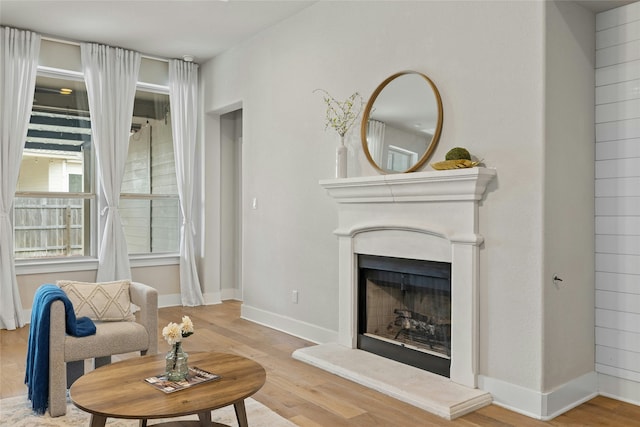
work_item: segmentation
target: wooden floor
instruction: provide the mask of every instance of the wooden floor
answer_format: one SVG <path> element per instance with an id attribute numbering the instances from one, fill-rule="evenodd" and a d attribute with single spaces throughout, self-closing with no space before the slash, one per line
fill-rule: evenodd
<path id="1" fill-rule="evenodd" d="M 180 322 L 181 315 L 189 315 L 195 324 L 195 334 L 184 341 L 186 351 L 218 351 L 234 353 L 253 359 L 262 364 L 267 371 L 267 382 L 254 398 L 299 426 L 367 426 L 519 426 L 640 426 L 640 407 L 602 397 L 598 397 L 548 422 L 541 422 L 492 405 L 453 421 L 449 421 L 291 358 L 291 353 L 296 349 L 314 344 L 239 318 L 240 302 L 226 302 L 218 305 L 190 308 L 178 307 L 162 308 L 159 312 L 160 329 L 171 321 Z M 0 330 L 0 397 L 5 398 L 26 393 L 24 381 L 26 348 L 28 336 L 28 326 L 14 331 Z M 167 344 L 160 338 L 160 352 L 168 349 Z"/>

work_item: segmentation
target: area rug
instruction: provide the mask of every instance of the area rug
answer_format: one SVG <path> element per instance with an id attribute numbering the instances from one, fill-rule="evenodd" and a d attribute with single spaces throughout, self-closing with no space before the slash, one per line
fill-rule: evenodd
<path id="1" fill-rule="evenodd" d="M 0 426 L 23 427 L 63 427 L 72 426 L 85 427 L 89 425 L 90 415 L 77 408 L 73 404 L 68 403 L 66 416 L 51 418 L 48 413 L 42 416 L 34 414 L 31 410 L 31 405 L 25 395 L 0 400 Z M 255 400 L 250 398 L 245 400 L 248 422 L 253 427 L 295 427 L 295 425 Z M 212 421 L 235 427 L 238 425 L 232 405 L 212 412 Z M 137 420 L 130 420 L 107 418 L 106 427 L 135 427 L 139 425 Z M 195 416 L 174 418 L 170 421 L 183 420 L 197 420 Z M 166 420 L 150 420 L 148 425 L 152 425 Z"/>

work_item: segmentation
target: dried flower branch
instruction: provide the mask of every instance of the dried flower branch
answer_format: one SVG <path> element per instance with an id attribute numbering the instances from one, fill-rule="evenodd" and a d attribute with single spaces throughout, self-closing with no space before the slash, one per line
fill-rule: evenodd
<path id="1" fill-rule="evenodd" d="M 315 89 L 314 93 L 319 91 L 324 94 L 323 98 L 327 107 L 326 112 L 326 116 L 325 131 L 328 127 L 332 127 L 343 138 L 356 121 L 362 109 L 364 102 L 360 94 L 356 92 L 343 101 L 338 101 L 325 90 L 321 89 Z"/>

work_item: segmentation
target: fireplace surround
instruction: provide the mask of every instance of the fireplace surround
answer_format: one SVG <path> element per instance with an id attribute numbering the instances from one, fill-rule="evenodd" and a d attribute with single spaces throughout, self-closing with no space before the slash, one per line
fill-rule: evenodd
<path id="1" fill-rule="evenodd" d="M 478 307 L 479 249 L 484 240 L 478 229 L 478 204 L 483 199 L 488 183 L 497 175 L 494 169 L 476 167 L 467 169 L 422 172 L 341 179 L 324 180 L 319 183 L 338 204 L 338 227 L 334 232 L 339 238 L 339 319 L 338 344 L 357 349 L 357 256 L 361 254 L 451 263 L 452 303 L 451 304 L 451 357 L 450 378 L 453 382 L 472 388 L 477 388 L 478 344 Z"/>
<path id="2" fill-rule="evenodd" d="M 353 380 L 447 418 L 451 419 L 491 403 L 491 395 L 477 389 L 479 344 L 478 311 L 479 252 L 484 240 L 478 225 L 479 205 L 496 173 L 495 169 L 475 168 L 325 180 L 319 183 L 338 204 L 338 226 L 334 233 L 338 238 L 338 326 L 337 343 L 328 343 L 296 350 L 294 357 Z M 446 263 L 451 265 L 451 353 L 449 378 L 423 371 L 395 361 L 383 362 L 384 358 L 357 349 L 358 333 L 358 258 L 362 255 L 401 258 Z M 402 388 L 396 387 L 398 375 L 404 378 Z"/>

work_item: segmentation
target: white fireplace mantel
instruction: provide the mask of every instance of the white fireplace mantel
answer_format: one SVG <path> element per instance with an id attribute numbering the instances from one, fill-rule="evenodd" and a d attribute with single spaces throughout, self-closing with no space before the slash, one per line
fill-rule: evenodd
<path id="1" fill-rule="evenodd" d="M 325 180 L 320 181 L 320 185 L 327 190 L 328 194 L 339 203 L 406 202 L 418 202 L 481 200 L 483 196 L 487 185 L 496 175 L 496 170 L 476 167 L 467 169 L 458 169 L 441 171 L 386 175 Z"/>
<path id="2" fill-rule="evenodd" d="M 478 204 L 483 198 L 488 184 L 496 175 L 495 169 L 476 168 L 325 180 L 319 183 L 339 205 L 339 225 L 335 233 L 339 239 L 339 344 L 352 348 L 357 347 L 357 255 L 362 254 L 450 262 L 452 267 L 452 300 L 451 381 L 472 388 L 477 388 L 478 344 L 478 312 L 479 248 L 484 240 L 478 229 Z"/>

